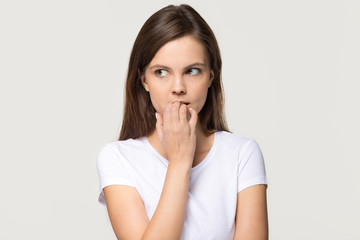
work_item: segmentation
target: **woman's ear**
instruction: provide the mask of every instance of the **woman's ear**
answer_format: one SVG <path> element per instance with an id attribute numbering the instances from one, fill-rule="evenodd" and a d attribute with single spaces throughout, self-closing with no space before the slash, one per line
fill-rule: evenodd
<path id="1" fill-rule="evenodd" d="M 149 88 L 147 82 L 146 81 L 145 74 L 141 74 L 139 70 L 138 74 L 139 73 L 141 80 L 143 86 L 146 91 L 149 92 Z"/>
<path id="2" fill-rule="evenodd" d="M 214 79 L 214 72 L 215 71 L 211 70 L 210 75 L 208 87 L 210 87 Z"/>
<path id="3" fill-rule="evenodd" d="M 145 75 L 142 75 L 141 77 L 141 81 L 144 88 L 147 92 L 149 92 L 149 88 L 147 83 L 146 80 Z"/>

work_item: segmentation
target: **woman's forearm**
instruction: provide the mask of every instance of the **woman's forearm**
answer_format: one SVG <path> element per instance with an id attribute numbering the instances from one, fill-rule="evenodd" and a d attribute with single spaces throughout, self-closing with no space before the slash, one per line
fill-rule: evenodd
<path id="1" fill-rule="evenodd" d="M 158 240 L 163 239 L 169 240 L 170 239 L 180 239 L 184 223 L 188 194 L 191 165 L 189 167 L 189 161 L 176 161 L 172 162 L 170 158 L 168 169 L 161 196 L 157 207 L 152 218 L 147 227 L 143 235 L 143 240 L 154 239 Z"/>

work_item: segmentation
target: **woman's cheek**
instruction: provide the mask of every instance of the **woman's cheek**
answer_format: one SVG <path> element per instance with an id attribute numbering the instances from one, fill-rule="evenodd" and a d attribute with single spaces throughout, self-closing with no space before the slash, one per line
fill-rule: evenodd
<path id="1" fill-rule="evenodd" d="M 162 106 L 156 97 L 151 95 L 150 93 L 150 97 L 153 107 L 155 108 L 156 112 L 162 114 L 164 109 L 164 106 Z"/>
<path id="2" fill-rule="evenodd" d="M 201 111 L 205 104 L 207 97 L 207 92 L 203 94 L 206 96 L 200 100 L 199 101 L 199 105 L 196 107 L 199 108 L 194 110 L 197 110 L 198 113 Z"/>

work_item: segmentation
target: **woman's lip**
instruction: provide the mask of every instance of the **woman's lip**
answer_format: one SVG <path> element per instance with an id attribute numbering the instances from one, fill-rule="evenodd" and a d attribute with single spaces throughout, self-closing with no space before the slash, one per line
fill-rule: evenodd
<path id="1" fill-rule="evenodd" d="M 173 104 L 175 102 L 179 102 L 181 104 L 189 105 L 191 103 L 184 101 L 173 101 Z"/>

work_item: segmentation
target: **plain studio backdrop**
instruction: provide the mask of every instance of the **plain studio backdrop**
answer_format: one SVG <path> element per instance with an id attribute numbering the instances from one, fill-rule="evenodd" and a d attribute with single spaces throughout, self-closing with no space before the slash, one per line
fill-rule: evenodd
<path id="1" fill-rule="evenodd" d="M 230 129 L 237 134 L 255 139 L 263 151 L 269 183 L 268 196 L 270 239 L 275 240 L 340 240 L 360 239 L 359 225 L 360 207 L 360 155 L 359 151 L 360 121 L 360 2 L 335 0 L 287 1 L 224 1 L 186 1 L 202 15 L 212 28 L 219 42 L 223 60 L 223 81 L 226 97 L 226 113 Z M 0 102 L 1 106 L 0 159 L 0 239 L 115 239 L 105 208 L 97 202 L 99 184 L 96 168 L 97 153 L 104 144 L 117 140 L 122 118 L 123 94 L 128 61 L 133 42 L 142 25 L 150 15 L 164 6 L 183 3 L 179 1 L 78 1 L 4 1 L 0 1 Z"/>

